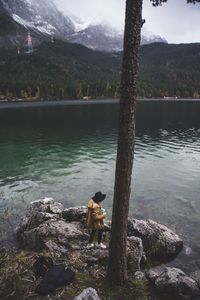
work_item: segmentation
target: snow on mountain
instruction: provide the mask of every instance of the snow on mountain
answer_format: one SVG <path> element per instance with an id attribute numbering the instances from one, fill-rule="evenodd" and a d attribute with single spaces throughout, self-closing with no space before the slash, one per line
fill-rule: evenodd
<path id="1" fill-rule="evenodd" d="M 70 41 L 75 43 L 79 43 L 85 45 L 85 46 L 96 50 L 107 51 L 120 51 L 122 48 L 122 43 L 123 37 L 113 29 L 106 24 L 100 24 L 92 25 L 93 24 L 90 25 L 84 29 L 76 32 L 72 35 Z"/>
<path id="2" fill-rule="evenodd" d="M 116 30 L 109 25 L 102 21 L 99 17 L 95 17 L 91 20 L 82 20 L 69 12 L 64 14 L 56 4 L 56 0 L 0 0 L 0 14 L 3 9 L 13 20 L 13 21 L 22 26 L 28 31 L 34 32 L 35 36 L 35 43 L 38 44 L 47 36 L 53 36 L 57 38 L 69 41 L 73 43 L 79 43 L 96 50 L 107 51 L 118 51 L 122 50 L 123 44 L 123 33 Z M 146 44 L 159 41 L 167 42 L 163 38 L 156 36 L 146 30 L 142 35 L 142 44 Z M 9 34 L 3 43 L 1 39 L 1 45 L 8 43 L 9 45 Z M 12 45 L 15 40 L 12 31 Z M 24 32 L 22 29 L 22 34 L 24 38 Z M 18 31 L 18 37 L 20 34 L 18 29 Z"/>
<path id="3" fill-rule="evenodd" d="M 74 31 L 74 26 L 71 20 L 60 12 L 52 0 L 37 0 L 39 1 L 31 0 L 1 0 L 7 12 L 12 15 L 15 21 L 25 26 L 31 27 L 38 30 L 43 33 L 52 35 L 56 35 L 61 38 L 68 39 Z"/>
<path id="4" fill-rule="evenodd" d="M 105 22 L 104 24 L 100 23 L 95 23 L 97 24 L 91 24 L 87 27 L 86 28 L 79 31 L 77 31 L 71 36 L 70 41 L 75 43 L 79 43 L 85 45 L 85 46 L 96 50 L 107 51 L 109 52 L 114 51 L 121 51 L 123 48 L 123 32 L 120 32 L 116 30 L 107 24 Z M 142 45 L 157 42 L 163 42 L 167 43 L 167 41 L 159 36 L 154 35 L 153 33 L 149 32 L 146 30 L 142 30 L 141 43 Z"/>
<path id="5" fill-rule="evenodd" d="M 31 22 L 27 21 L 23 19 L 19 16 L 15 14 L 12 14 L 13 19 L 18 23 L 22 25 L 26 28 L 28 29 L 31 28 L 39 31 L 44 34 L 51 35 L 55 33 L 56 32 L 56 28 L 50 24 L 44 21 L 43 21 L 41 25 L 39 23 Z"/>

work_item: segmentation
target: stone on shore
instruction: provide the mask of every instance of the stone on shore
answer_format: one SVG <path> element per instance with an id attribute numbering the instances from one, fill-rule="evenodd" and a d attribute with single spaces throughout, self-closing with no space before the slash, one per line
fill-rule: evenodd
<path id="1" fill-rule="evenodd" d="M 17 238 L 21 248 L 29 250 L 39 250 L 46 249 L 54 256 L 58 256 L 63 254 L 70 250 L 78 250 L 85 247 L 88 239 L 88 233 L 85 227 L 85 223 L 87 208 L 83 206 L 73 207 L 67 209 L 63 209 L 63 205 L 54 201 L 52 198 L 45 198 L 45 199 L 32 202 L 28 208 L 25 216 L 17 229 Z M 128 249 L 128 266 L 130 271 L 134 273 L 138 270 L 140 270 L 141 262 L 146 256 L 150 262 L 157 261 L 161 261 L 162 263 L 166 260 L 170 260 L 176 256 L 182 248 L 183 242 L 175 233 L 166 227 L 151 220 L 143 221 L 144 220 L 128 219 L 128 239 L 127 243 Z M 108 220 L 105 224 L 105 231 L 110 232 L 111 222 Z M 107 260 L 107 253 L 103 255 L 103 259 Z M 102 261 L 102 255 L 98 256 L 98 260 Z"/>
<path id="2" fill-rule="evenodd" d="M 26 214 L 21 223 L 17 229 L 17 237 L 20 247 L 24 249 L 33 250 L 37 250 L 48 249 L 52 255 L 58 256 L 68 251 L 67 250 L 76 246 L 87 239 L 88 239 L 88 234 L 84 232 L 84 226 L 79 222 L 66 222 L 62 217 L 62 213 L 63 209 L 62 204 L 53 201 L 53 199 L 46 199 L 45 199 L 32 202 L 29 207 Z"/>
<path id="3" fill-rule="evenodd" d="M 183 242 L 178 235 L 171 230 L 165 226 L 158 223 L 152 220 L 140 220 L 129 218 L 128 223 L 128 236 L 133 236 L 141 238 L 146 255 L 150 260 L 157 261 L 161 261 L 163 262 L 171 260 L 176 257 L 181 250 L 183 246 Z"/>
<path id="4" fill-rule="evenodd" d="M 98 295 L 95 289 L 91 288 L 86 288 L 88 289 L 83 290 L 83 292 L 78 296 L 73 299 L 75 300 L 101 300 Z"/>
<path id="5" fill-rule="evenodd" d="M 200 299 L 200 290 L 198 284 L 195 280 L 188 276 L 181 270 L 176 268 L 172 268 L 164 266 L 161 266 L 151 269 L 147 272 L 147 277 L 157 292 L 162 295 L 166 294 L 173 298 L 171 299 L 190 300 L 195 300 Z"/>
<path id="6" fill-rule="evenodd" d="M 85 206 L 76 206 L 78 207 L 73 207 L 64 209 L 62 213 L 62 217 L 68 222 L 85 222 L 86 218 L 87 211 L 87 207 Z"/>
<path id="7" fill-rule="evenodd" d="M 129 271 L 133 274 L 137 271 L 140 271 L 140 266 L 143 255 L 143 249 L 142 240 L 139 238 L 135 237 L 131 236 L 133 237 L 128 237 L 127 242 L 127 262 Z"/>
<path id="8" fill-rule="evenodd" d="M 96 265 L 108 265 L 109 256 L 108 249 L 109 248 L 103 249 L 94 248 L 90 254 L 89 252 L 84 260 L 87 264 L 90 267 Z"/>

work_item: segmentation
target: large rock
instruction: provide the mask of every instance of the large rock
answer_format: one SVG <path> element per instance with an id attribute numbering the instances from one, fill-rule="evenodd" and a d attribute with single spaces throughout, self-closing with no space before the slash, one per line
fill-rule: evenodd
<path id="1" fill-rule="evenodd" d="M 36 200 L 32 202 L 31 203 L 27 213 L 28 216 L 30 216 L 32 212 L 46 212 L 54 214 L 57 214 L 61 216 L 63 210 L 63 206 L 61 203 L 57 202 L 55 202 L 53 198 L 47 198 L 46 196 L 46 198 L 38 200 Z"/>
<path id="2" fill-rule="evenodd" d="M 53 199 L 45 199 L 32 202 L 27 211 L 26 215 L 17 229 L 17 238 L 19 243 L 21 247 L 30 250 L 37 250 L 48 249 L 51 253 L 53 255 L 59 256 L 59 254 L 65 253 L 67 250 L 76 246 L 87 239 L 88 239 L 88 234 L 85 233 L 83 225 L 79 222 L 67 222 L 61 217 L 63 209 L 62 204 L 54 202 Z"/>
<path id="3" fill-rule="evenodd" d="M 84 224 L 85 224 L 87 212 L 87 207 L 85 206 L 75 206 L 77 207 L 72 207 L 64 209 L 62 213 L 62 217 L 68 222 L 80 222 Z M 104 231 L 106 232 L 110 232 L 111 228 L 111 221 L 107 220 L 105 221 L 104 222 Z"/>
<path id="4" fill-rule="evenodd" d="M 149 270 L 147 273 L 147 278 L 148 278 L 150 282 L 159 294 L 164 295 L 168 295 L 174 299 L 194 300 L 200 299 L 200 292 L 199 287 L 196 281 L 185 274 L 182 270 L 175 268 L 170 268 L 165 266 L 161 266 Z"/>
<path id="5" fill-rule="evenodd" d="M 75 300 L 101 300 L 98 295 L 95 289 L 91 288 L 86 288 L 88 289 L 83 290 L 83 292 L 78 296 L 73 299 Z"/>
<path id="6" fill-rule="evenodd" d="M 171 230 L 165 226 L 158 223 L 152 220 L 146 220 L 148 221 L 143 220 L 131 219 L 129 217 L 128 224 L 128 236 L 135 236 L 141 238 L 143 244 L 144 250 L 148 258 L 152 260 L 159 261 L 167 261 L 172 259 L 176 257 L 178 253 L 182 250 L 183 242 L 178 235 Z"/>
<path id="7" fill-rule="evenodd" d="M 68 222 L 74 222 L 72 221 L 79 222 L 84 222 L 86 220 L 87 208 L 86 206 L 76 206 L 78 207 L 74 207 L 68 208 L 63 210 L 62 215 L 64 219 Z"/>
<path id="8" fill-rule="evenodd" d="M 51 198 L 44 198 L 44 199 L 31 202 L 26 212 L 26 214 L 17 230 L 18 231 L 19 229 L 24 230 L 27 228 L 31 229 L 36 227 L 45 221 L 52 219 L 56 220 L 60 218 L 62 216 L 63 206 L 61 203 L 56 202 Z"/>
<path id="9" fill-rule="evenodd" d="M 127 250 L 128 258 L 127 256 L 128 267 L 129 271 L 133 274 L 135 274 L 135 272 L 140 270 L 140 265 L 143 255 L 143 248 L 142 241 L 140 238 L 132 237 L 128 237 L 127 242 Z"/>

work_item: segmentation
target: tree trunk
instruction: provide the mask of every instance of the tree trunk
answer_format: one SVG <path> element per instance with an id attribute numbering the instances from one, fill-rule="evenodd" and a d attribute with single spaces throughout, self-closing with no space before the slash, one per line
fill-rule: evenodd
<path id="1" fill-rule="evenodd" d="M 114 197 L 112 221 L 109 261 L 108 274 L 110 281 L 117 283 L 123 283 L 127 278 L 127 223 L 129 208 L 130 189 L 134 152 L 135 130 L 136 102 L 136 88 L 138 72 L 140 40 L 142 21 L 142 0 L 126 0 L 126 7 L 125 33 L 124 42 L 124 48 L 121 83 L 121 92 L 119 116 L 118 144 L 115 179 Z"/>

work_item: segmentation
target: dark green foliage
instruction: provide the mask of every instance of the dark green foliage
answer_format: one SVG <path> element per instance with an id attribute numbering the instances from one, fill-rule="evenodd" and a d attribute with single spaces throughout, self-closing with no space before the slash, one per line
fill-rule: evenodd
<path id="1" fill-rule="evenodd" d="M 141 47 L 141 57 L 140 72 L 138 88 L 138 93 L 140 96 L 151 97 L 176 96 L 181 97 L 192 97 L 196 98 L 200 96 L 200 89 L 199 85 L 200 77 L 200 63 L 199 59 L 200 51 L 200 44 L 179 44 L 181 45 L 171 44 L 156 43 L 154 44 L 148 45 Z"/>
<path id="2" fill-rule="evenodd" d="M 119 83 L 121 63 L 121 53 L 116 53 L 112 54 L 93 51 L 81 45 L 56 41 L 54 44 L 50 43 L 44 43 L 37 48 L 31 55 L 23 53 L 17 55 L 16 49 L 12 50 L 0 50 L 0 98 L 15 98 L 32 99 L 47 98 L 51 99 L 64 98 L 81 98 L 85 96 L 98 97 L 119 97 Z M 182 44 L 178 45 L 159 43 L 141 46 L 140 73 L 138 87 L 138 96 L 143 97 L 160 97 L 167 96 L 190 97 L 198 98 L 200 94 L 200 62 L 199 58 L 200 52 L 200 44 Z"/>
<path id="3" fill-rule="evenodd" d="M 10 95 L 10 97 L 29 98 L 33 97 L 40 98 L 76 98 L 82 96 L 104 96 L 114 97 L 118 88 L 119 73 L 120 67 L 120 59 L 119 55 L 102 53 L 90 50 L 83 46 L 76 44 L 72 44 L 60 41 L 54 43 L 44 43 L 37 48 L 34 53 L 30 54 L 22 53 L 18 56 L 16 50 L 1 51 L 0 54 L 1 67 L 0 72 L 0 94 L 5 96 Z"/>

